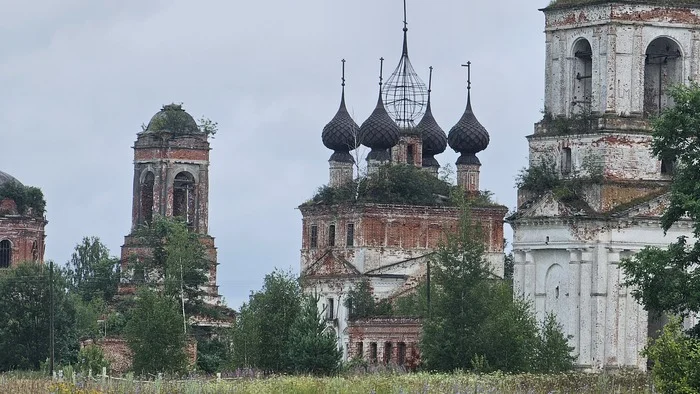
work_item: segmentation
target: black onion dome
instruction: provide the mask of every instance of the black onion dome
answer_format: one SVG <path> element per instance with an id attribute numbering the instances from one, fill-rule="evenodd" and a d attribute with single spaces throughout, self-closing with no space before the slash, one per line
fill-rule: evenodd
<path id="1" fill-rule="evenodd" d="M 469 163 L 465 162 L 469 156 L 473 156 L 477 153 L 485 150 L 488 146 L 490 139 L 489 135 L 485 128 L 479 123 L 472 110 L 470 97 L 468 97 L 467 107 L 463 115 L 456 125 L 449 131 L 448 142 L 451 148 L 462 154 L 457 164 L 478 164 L 476 163 Z"/>
<path id="2" fill-rule="evenodd" d="M 323 128 L 322 137 L 323 144 L 329 149 L 339 152 L 348 152 L 355 149 L 357 144 L 357 135 L 359 127 L 352 118 L 347 110 L 343 91 L 341 98 L 341 102 L 338 111 L 331 121 Z"/>
<path id="3" fill-rule="evenodd" d="M 432 113 L 431 108 L 430 101 L 428 101 L 426 112 L 419 124 L 417 126 L 417 130 L 422 134 L 422 148 L 423 156 L 433 156 L 444 152 L 447 146 L 447 137 L 444 131 L 437 123 Z"/>
<path id="4" fill-rule="evenodd" d="M 388 114 L 383 104 L 381 92 L 380 93 L 376 108 L 365 122 L 361 125 L 359 133 L 362 145 L 377 150 L 386 150 L 393 147 L 398 143 L 400 136 L 400 130 L 397 124 L 391 118 Z"/>
<path id="5" fill-rule="evenodd" d="M 200 129 L 192 116 L 185 111 L 180 104 L 170 104 L 168 105 L 164 105 L 161 110 L 152 117 L 145 131 L 146 132 L 158 132 L 165 131 L 180 134 L 190 134 L 203 133 Z"/>
<path id="6" fill-rule="evenodd" d="M 21 185 L 21 184 L 17 179 L 10 175 L 4 172 L 0 171 L 0 185 L 2 185 L 6 183 L 10 183 L 13 182 L 17 183 Z"/>

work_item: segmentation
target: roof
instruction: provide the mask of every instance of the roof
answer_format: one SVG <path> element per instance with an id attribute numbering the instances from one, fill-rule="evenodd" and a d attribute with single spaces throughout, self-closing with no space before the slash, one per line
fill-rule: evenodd
<path id="1" fill-rule="evenodd" d="M 158 132 L 165 131 L 177 134 L 195 134 L 202 133 L 193 117 L 184 110 L 180 104 L 171 104 L 167 105 L 164 105 L 162 109 L 152 117 L 145 131 L 148 132 Z"/>
<path id="2" fill-rule="evenodd" d="M 700 7 L 700 0 L 615 0 L 554 0 L 542 10 L 549 10 L 569 8 L 592 5 L 612 3 L 635 4 L 669 7 Z"/>
<path id="3" fill-rule="evenodd" d="M 0 185 L 2 185 L 9 182 L 16 182 L 21 184 L 17 179 L 10 175 L 4 172 L 0 171 Z"/>

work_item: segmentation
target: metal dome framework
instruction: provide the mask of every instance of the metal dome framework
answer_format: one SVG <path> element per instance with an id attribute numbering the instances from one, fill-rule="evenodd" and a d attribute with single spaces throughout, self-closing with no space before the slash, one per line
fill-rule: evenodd
<path id="1" fill-rule="evenodd" d="M 420 78 L 414 69 L 411 63 L 408 55 L 406 10 L 406 6 L 404 1 L 404 26 L 403 49 L 400 61 L 396 68 L 388 79 L 383 88 L 384 102 L 388 113 L 398 126 L 405 129 L 415 127 L 417 122 L 425 113 L 428 96 L 428 89 L 425 84 Z"/>

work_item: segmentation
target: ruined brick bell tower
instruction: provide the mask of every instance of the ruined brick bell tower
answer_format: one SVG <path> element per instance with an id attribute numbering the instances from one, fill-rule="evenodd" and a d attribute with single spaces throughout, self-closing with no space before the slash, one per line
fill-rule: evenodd
<path id="1" fill-rule="evenodd" d="M 208 200 L 209 180 L 208 175 L 210 146 L 207 133 L 201 131 L 194 119 L 179 105 L 171 104 L 165 106 L 153 116 L 144 131 L 138 133 L 134 147 L 134 170 L 132 219 L 131 234 L 125 237 L 121 258 L 123 268 L 128 262 L 131 255 L 144 256 L 150 253 L 147 246 L 140 243 L 133 233 L 139 226 L 148 226 L 156 215 L 167 217 L 180 217 L 186 222 L 190 230 L 197 233 L 211 263 L 206 301 L 212 303 L 219 302 L 218 288 L 216 281 L 217 256 L 213 238 L 208 233 Z"/>

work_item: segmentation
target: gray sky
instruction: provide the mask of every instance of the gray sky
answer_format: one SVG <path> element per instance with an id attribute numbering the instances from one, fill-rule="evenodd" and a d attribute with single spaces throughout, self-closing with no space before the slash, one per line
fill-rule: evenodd
<path id="1" fill-rule="evenodd" d="M 180 101 L 196 119 L 205 116 L 219 123 L 219 131 L 212 143 L 210 174 L 210 232 L 216 239 L 219 255 L 219 286 L 229 305 L 238 308 L 274 267 L 298 269 L 302 217 L 296 207 L 328 181 L 328 159 L 331 153 L 320 143 L 321 130 L 337 111 L 340 89 L 340 59 L 347 59 L 347 105 L 359 125 L 368 117 L 376 103 L 379 56 L 386 57 L 385 79 L 398 62 L 401 49 L 402 0 L 303 1 L 145 0 L 38 0 L 25 2 L 0 0 L 0 136 L 3 140 L 0 167 L 24 183 L 42 188 L 47 200 L 47 258 L 64 265 L 76 244 L 85 235 L 99 236 L 115 256 L 130 228 L 133 166 L 132 146 L 138 131 L 163 104 Z M 542 7 L 550 0 L 504 0 L 498 1 L 408 0 L 409 46 L 412 63 L 427 83 L 428 66 L 434 66 L 433 113 L 447 132 L 461 116 L 466 102 L 466 72 L 459 64 L 473 61 L 473 110 L 491 135 L 490 147 L 479 155 L 482 162 L 481 187 L 493 191 L 498 201 L 511 208 L 515 205 L 514 177 L 527 160 L 526 135 L 531 134 L 543 106 L 544 44 Z M 437 157 L 441 164 L 456 162 L 457 155 L 450 151 Z"/>

